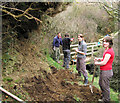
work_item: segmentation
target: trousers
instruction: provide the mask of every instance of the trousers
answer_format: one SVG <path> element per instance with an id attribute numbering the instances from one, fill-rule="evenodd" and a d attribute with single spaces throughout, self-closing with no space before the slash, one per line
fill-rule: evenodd
<path id="1" fill-rule="evenodd" d="M 63 50 L 64 57 L 64 61 L 63 66 L 66 66 L 67 70 L 69 68 L 70 56 L 70 50 Z"/>
<path id="2" fill-rule="evenodd" d="M 101 70 L 100 73 L 99 81 L 99 85 L 101 89 L 102 93 L 103 101 L 106 102 L 110 101 L 110 85 L 109 87 L 110 83 L 110 79 L 111 79 L 113 75 L 113 71 L 111 70 L 105 70 L 107 71 Z"/>
<path id="3" fill-rule="evenodd" d="M 58 62 L 60 57 L 60 51 L 59 47 L 55 47 L 54 54 L 55 57 L 54 58 L 56 62 Z"/>
<path id="4" fill-rule="evenodd" d="M 78 58 L 77 56 L 77 61 L 76 68 L 78 71 L 79 73 L 79 71 L 85 76 L 83 77 L 88 77 L 88 74 L 86 68 L 85 62 L 85 58 Z"/>

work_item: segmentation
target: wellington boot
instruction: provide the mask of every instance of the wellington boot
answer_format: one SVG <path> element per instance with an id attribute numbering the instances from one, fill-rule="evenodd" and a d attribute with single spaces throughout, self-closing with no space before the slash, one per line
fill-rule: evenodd
<path id="1" fill-rule="evenodd" d="M 84 83 L 84 85 L 87 85 L 88 83 L 88 77 L 83 77 L 85 78 Z"/>
<path id="2" fill-rule="evenodd" d="M 78 70 L 78 75 L 81 76 L 81 72 L 79 71 Z"/>

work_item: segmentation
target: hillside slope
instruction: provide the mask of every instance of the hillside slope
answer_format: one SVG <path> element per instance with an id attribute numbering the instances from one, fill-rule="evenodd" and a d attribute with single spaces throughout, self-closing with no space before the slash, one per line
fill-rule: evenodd
<path id="1" fill-rule="evenodd" d="M 31 45 L 28 43 L 18 43 L 20 44 L 16 45 L 10 55 L 15 57 L 16 55 L 16 60 L 11 58 L 8 63 L 10 63 L 10 70 L 6 67 L 3 72 L 3 88 L 4 88 L 10 92 L 24 100 L 31 101 L 96 101 L 101 97 L 101 93 L 100 90 L 95 87 L 93 87 L 93 92 L 95 93 L 91 93 L 89 86 L 79 85 L 79 81 L 80 81 L 84 82 L 81 79 L 76 77 L 75 74 L 72 73 L 68 70 L 56 68 L 55 67 L 48 64 L 45 56 L 41 54 L 37 48 L 33 45 Z M 13 99 L 9 98 L 4 95 L 3 96 L 3 100 L 12 100 L 13 102 Z"/>
<path id="2" fill-rule="evenodd" d="M 54 17 L 47 17 L 45 14 L 43 17 L 43 24 L 38 27 L 34 30 L 27 32 L 28 35 L 26 39 L 26 37 L 12 38 L 7 39 L 5 34 L 4 36 L 5 38 L 3 41 L 3 55 L 2 70 L 3 80 L 2 84 L 3 88 L 4 88 L 15 95 L 24 100 L 31 101 L 96 101 L 101 97 L 101 93 L 100 90 L 95 87 L 93 87 L 93 89 L 94 93 L 91 93 L 90 88 L 87 86 L 83 86 L 79 85 L 79 81 L 83 82 L 81 78 L 76 77 L 76 75 L 67 70 L 62 69 L 58 68 L 55 68 L 54 65 L 50 65 L 47 60 L 47 55 L 52 56 L 53 51 L 52 50 L 52 41 L 54 36 L 59 32 L 60 32 L 64 35 L 62 35 L 63 38 L 65 33 L 69 33 L 71 37 L 72 37 L 76 38 L 74 42 L 77 42 L 77 34 L 80 33 L 85 33 L 87 42 L 91 42 L 96 40 L 96 38 L 99 38 L 99 34 L 97 34 L 97 27 L 99 23 L 102 25 L 106 23 L 108 19 L 107 14 L 101 10 L 96 6 L 96 14 L 94 14 L 94 9 L 92 5 L 80 4 L 77 8 L 74 4 L 70 6 L 65 11 L 59 14 Z M 13 101 L 13 99 L 5 95 L 3 95 L 3 100 L 9 100 Z M 101 20 L 98 16 L 105 17 Z M 78 14 L 76 10 L 81 10 Z M 88 7 L 92 9 L 87 9 Z M 9 24 L 8 21 L 6 25 Z M 6 18 L 3 20 L 6 21 Z M 102 11 L 102 15 L 100 15 L 101 13 Z M 99 22 L 95 21 L 98 20 Z M 52 57 L 51 59 L 53 62 Z M 12 28 L 11 26 L 10 29 Z"/>

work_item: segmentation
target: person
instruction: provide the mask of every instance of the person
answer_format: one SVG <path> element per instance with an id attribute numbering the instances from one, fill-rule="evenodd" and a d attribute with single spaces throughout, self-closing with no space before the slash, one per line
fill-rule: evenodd
<path id="1" fill-rule="evenodd" d="M 83 34 L 78 34 L 78 38 L 79 44 L 78 45 L 78 49 L 76 49 L 77 55 L 77 59 L 76 68 L 78 72 L 79 76 L 81 76 L 81 72 L 83 74 L 84 78 L 84 84 L 87 85 L 88 81 L 88 74 L 86 68 L 85 62 L 87 50 L 87 45 L 85 41 L 84 40 Z"/>
<path id="2" fill-rule="evenodd" d="M 112 65 L 114 58 L 114 51 L 112 47 L 113 43 L 112 38 L 109 36 L 105 36 L 103 40 L 103 46 L 105 49 L 104 53 L 103 54 L 103 58 L 95 58 L 94 61 L 95 65 L 99 65 L 100 67 L 100 72 L 99 81 L 99 85 L 101 89 L 102 93 L 102 98 L 103 102 L 109 102 L 110 100 L 110 90 L 109 83 L 112 76 L 113 76 Z"/>
<path id="3" fill-rule="evenodd" d="M 62 41 L 63 45 L 62 46 L 64 57 L 63 67 L 66 67 L 64 68 L 69 69 L 69 65 L 70 57 L 70 46 L 71 42 L 75 39 L 73 38 L 69 38 L 69 36 L 70 35 L 66 34 L 64 39 Z"/>
<path id="4" fill-rule="evenodd" d="M 98 47 L 100 47 L 100 42 L 97 43 Z"/>
<path id="5" fill-rule="evenodd" d="M 108 34 L 104 35 L 107 36 L 111 36 Z"/>
<path id="6" fill-rule="evenodd" d="M 62 43 L 61 33 L 60 32 L 56 35 L 58 36 L 55 36 L 53 40 L 53 44 L 54 56 L 55 56 L 54 60 L 58 63 L 60 63 L 59 59 L 60 57 L 60 50 L 59 46 L 63 44 Z"/>

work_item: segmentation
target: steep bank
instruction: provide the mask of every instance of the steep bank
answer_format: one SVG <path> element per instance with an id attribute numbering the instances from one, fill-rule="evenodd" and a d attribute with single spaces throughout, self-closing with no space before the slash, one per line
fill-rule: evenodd
<path id="1" fill-rule="evenodd" d="M 57 70 L 60 68 L 55 68 L 54 66 L 50 66 L 47 62 L 47 60 L 45 56 L 39 52 L 39 49 L 35 48 L 35 45 L 31 45 L 28 43 L 20 43 L 16 46 L 15 46 L 13 51 L 17 51 L 12 53 L 9 55 L 17 56 L 16 59 L 17 61 L 13 60 L 15 59 L 10 59 L 9 62 L 11 64 L 9 69 L 6 67 L 3 72 L 3 88 L 4 88 L 10 92 L 24 100 L 33 101 L 97 101 L 101 96 L 101 92 L 95 87 L 93 87 L 93 89 L 94 93 L 91 93 L 89 86 L 85 86 L 79 85 L 79 81 L 80 81 L 84 82 L 81 79 L 76 77 L 75 74 L 71 73 L 69 70 L 65 70 L 63 69 Z M 3 100 L 11 100 L 13 101 L 14 100 L 10 98 L 3 95 Z"/>

